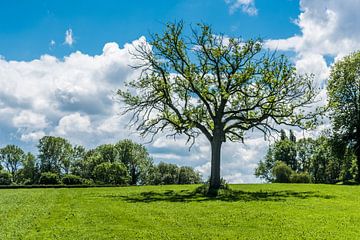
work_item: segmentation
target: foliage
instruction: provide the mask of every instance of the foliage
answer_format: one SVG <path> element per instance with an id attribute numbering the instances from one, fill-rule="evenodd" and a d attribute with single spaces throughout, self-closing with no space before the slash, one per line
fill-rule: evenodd
<path id="1" fill-rule="evenodd" d="M 305 172 L 299 173 L 293 172 L 290 176 L 290 182 L 293 183 L 310 183 L 311 181 L 311 177 L 309 173 Z"/>
<path id="2" fill-rule="evenodd" d="M 128 172 L 130 176 L 130 184 L 133 185 L 142 184 L 146 182 L 147 176 L 150 168 L 152 165 L 152 160 L 149 155 L 146 149 L 143 145 L 139 144 L 127 139 L 115 143 L 115 148 L 118 150 L 119 154 L 120 161 L 126 165 Z"/>
<path id="3" fill-rule="evenodd" d="M 44 172 L 40 174 L 39 183 L 42 184 L 60 184 L 60 178 L 58 174 L 57 173 L 49 172 Z"/>
<path id="4" fill-rule="evenodd" d="M 190 167 L 184 166 L 179 168 L 178 165 L 161 162 L 157 166 L 153 166 L 150 170 L 149 178 L 148 180 L 149 184 L 156 185 L 179 184 L 197 184 L 201 182 L 201 177 L 199 173 Z"/>
<path id="5" fill-rule="evenodd" d="M 183 166 L 179 168 L 178 177 L 178 184 L 197 184 L 201 182 L 201 175 L 196 170 L 195 172 L 193 168 L 187 166 Z"/>
<path id="6" fill-rule="evenodd" d="M 214 33 L 210 27 L 204 24 L 198 24 L 189 36 L 185 36 L 183 22 L 177 24 L 167 24 L 164 34 L 154 34 L 149 44 L 144 43 L 137 47 L 134 55 L 141 63 L 134 67 L 142 70 L 140 77 L 128 83 L 131 90 L 118 90 L 121 99 L 127 106 L 126 112 L 133 112 L 133 120 L 137 125 L 137 129 L 143 136 L 156 134 L 164 130 L 169 130 L 172 135 L 186 134 L 189 141 L 194 141 L 199 134 L 203 134 L 209 141 L 212 151 L 211 179 L 210 184 L 212 188 L 220 188 L 220 158 L 221 146 L 226 140 L 235 141 L 243 141 L 245 132 L 255 128 L 267 135 L 274 129 L 274 123 L 307 127 L 308 120 L 313 119 L 314 114 L 306 114 L 300 109 L 311 104 L 314 100 L 316 93 L 312 84 L 312 78 L 308 76 L 298 76 L 293 65 L 289 63 L 286 57 L 262 51 L 262 43 L 258 40 L 243 41 L 239 38 L 226 37 Z"/>
<path id="7" fill-rule="evenodd" d="M 357 159 L 357 165 L 360 166 L 360 89 L 360 52 L 356 52 L 345 57 L 341 60 L 336 62 L 332 68 L 327 88 L 328 94 L 328 102 L 330 110 L 330 118 L 332 123 L 333 129 L 338 135 L 353 151 Z M 360 168 L 358 168 L 357 181 L 360 182 Z"/>
<path id="8" fill-rule="evenodd" d="M 19 171 L 19 182 L 27 185 L 36 183 L 38 180 L 39 176 L 39 172 L 38 168 L 36 164 L 36 159 L 34 155 L 30 153 L 28 153 L 25 157 L 22 163 L 22 167 Z"/>
<path id="9" fill-rule="evenodd" d="M 293 137 L 294 141 L 290 141 L 283 130 L 280 139 L 270 146 L 264 160 L 260 161 L 255 171 L 255 175 L 269 182 L 274 182 L 275 178 L 272 173 L 276 161 L 280 161 L 289 166 L 297 173 L 308 173 L 310 176 L 311 182 L 318 183 L 335 183 L 341 181 L 348 181 L 354 178 L 354 171 L 355 167 L 353 160 L 353 154 L 347 150 L 345 145 L 343 143 L 337 136 L 330 133 L 324 133 L 316 139 L 306 138 L 297 140 Z"/>
<path id="10" fill-rule="evenodd" d="M 3 170 L 0 170 L 0 185 L 10 185 L 12 182 L 12 177 L 10 173 Z"/>
<path id="11" fill-rule="evenodd" d="M 129 177 L 128 174 L 126 167 L 123 163 L 119 162 L 112 163 L 108 162 L 103 162 L 95 167 L 93 172 L 94 180 L 97 182 L 108 184 L 114 184 L 123 185 L 127 183 Z"/>
<path id="12" fill-rule="evenodd" d="M 70 174 L 64 174 L 66 175 L 62 176 L 61 181 L 63 184 L 68 185 L 79 185 L 83 183 L 83 179 L 80 177 L 76 175 Z"/>
<path id="13" fill-rule="evenodd" d="M 274 177 L 274 182 L 281 183 L 288 183 L 290 182 L 290 178 L 293 173 L 292 169 L 282 161 L 277 161 L 274 166 L 272 170 L 272 173 Z"/>
<path id="14" fill-rule="evenodd" d="M 24 161 L 25 155 L 25 154 L 21 148 L 17 146 L 13 145 L 8 145 L 3 148 L 0 149 L 0 163 L 4 164 L 4 165 L 7 170 L 11 174 L 13 182 L 17 182 L 18 174 L 18 170 L 21 165 L 22 161 Z"/>
<path id="15" fill-rule="evenodd" d="M 66 139 L 59 137 L 49 136 L 45 136 L 39 140 L 38 149 L 39 153 L 40 165 L 40 170 L 43 174 L 43 172 L 51 172 L 59 174 L 64 173 L 68 173 L 70 168 L 71 158 L 72 158 L 73 150 L 72 146 Z"/>

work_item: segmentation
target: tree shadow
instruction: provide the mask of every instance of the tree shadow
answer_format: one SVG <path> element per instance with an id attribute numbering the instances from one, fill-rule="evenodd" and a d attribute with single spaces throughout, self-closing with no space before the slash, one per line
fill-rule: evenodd
<path id="1" fill-rule="evenodd" d="M 137 203 L 141 202 L 145 203 L 158 202 L 194 202 L 217 201 L 235 202 L 238 201 L 246 202 L 253 201 L 285 201 L 289 198 L 305 199 L 314 198 L 331 199 L 335 197 L 331 195 L 323 195 L 318 192 L 310 191 L 304 191 L 302 192 L 286 190 L 287 191 L 255 191 L 257 192 L 234 190 L 228 190 L 224 191 L 215 197 L 209 197 L 195 191 L 186 190 L 178 191 L 171 190 L 167 190 L 162 192 L 155 191 L 151 191 L 143 192 L 137 194 L 123 195 L 104 195 L 100 197 L 109 198 L 113 200 L 119 200 L 133 203 Z"/>

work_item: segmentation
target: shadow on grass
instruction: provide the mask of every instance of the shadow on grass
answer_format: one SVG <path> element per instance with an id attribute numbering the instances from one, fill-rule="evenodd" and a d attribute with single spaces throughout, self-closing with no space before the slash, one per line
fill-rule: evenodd
<path id="1" fill-rule="evenodd" d="M 232 202 L 241 201 L 245 202 L 252 201 L 286 201 L 287 198 L 291 198 L 303 199 L 314 198 L 329 199 L 334 198 L 334 196 L 328 195 L 322 195 L 317 192 L 309 191 L 302 192 L 292 191 L 262 191 L 252 192 L 233 190 L 227 190 L 215 197 L 209 197 L 195 191 L 185 190 L 180 191 L 166 190 L 168 191 L 160 192 L 150 191 L 146 192 L 142 192 L 138 194 L 124 195 L 103 195 L 102 197 L 129 202 L 136 203 L 141 202 L 145 203 L 156 202 L 193 202 L 216 201 L 223 201 Z"/>

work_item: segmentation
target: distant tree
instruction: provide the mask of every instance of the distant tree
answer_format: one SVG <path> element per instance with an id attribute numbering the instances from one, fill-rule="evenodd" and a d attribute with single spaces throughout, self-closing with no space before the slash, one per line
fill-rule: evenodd
<path id="1" fill-rule="evenodd" d="M 328 92 L 328 99 L 330 111 L 330 117 L 334 131 L 345 141 L 355 154 L 357 161 L 358 171 L 356 179 L 360 183 L 360 106 L 360 51 L 349 55 L 334 64 L 332 68 L 327 88 Z"/>
<path id="2" fill-rule="evenodd" d="M 314 153 L 316 146 L 316 141 L 311 138 L 303 138 L 298 140 L 296 144 L 297 160 L 298 171 L 303 172 L 309 172 L 311 167 L 311 157 Z"/>
<path id="3" fill-rule="evenodd" d="M 258 165 L 255 170 L 255 176 L 260 178 L 268 182 L 272 182 L 274 181 L 274 177 L 272 174 L 272 170 L 275 165 L 276 161 L 274 157 L 273 150 L 274 146 L 270 146 L 264 160 L 260 160 Z"/>
<path id="4" fill-rule="evenodd" d="M 86 150 L 83 146 L 79 145 L 77 145 L 73 147 L 73 151 L 71 163 L 70 172 L 73 174 L 80 176 L 82 176 L 85 169 L 84 163 L 84 159 L 86 154 Z"/>
<path id="5" fill-rule="evenodd" d="M 60 177 L 57 173 L 51 172 L 44 172 L 40 174 L 39 183 L 42 184 L 46 184 L 53 185 L 60 184 Z"/>
<path id="6" fill-rule="evenodd" d="M 283 162 L 281 161 L 277 161 L 274 166 L 272 170 L 272 173 L 274 177 L 274 182 L 281 183 L 288 183 L 290 182 L 290 178 L 293 172 L 291 168 Z"/>
<path id="7" fill-rule="evenodd" d="M 2 170 L 0 170 L 0 185 L 10 185 L 12 182 L 12 177 L 10 173 L 6 171 Z"/>
<path id="8" fill-rule="evenodd" d="M 18 170 L 24 160 L 25 156 L 25 154 L 23 150 L 19 147 L 14 145 L 8 145 L 0 149 L 0 162 L 4 165 L 6 169 L 11 175 L 14 182 L 17 182 L 18 176 L 17 177 Z"/>
<path id="9" fill-rule="evenodd" d="M 273 152 L 272 152 L 274 156 L 273 156 L 275 161 L 281 161 L 283 162 L 290 167 L 295 171 L 297 170 L 297 164 L 296 153 L 297 155 L 296 148 L 296 142 L 293 142 L 287 138 L 284 140 L 279 141 L 274 144 Z"/>
<path id="10" fill-rule="evenodd" d="M 124 163 L 127 167 L 130 177 L 130 185 L 143 184 L 146 180 L 149 168 L 152 166 L 152 160 L 149 155 L 145 147 L 130 140 L 122 140 L 115 144 L 116 149 L 118 150 L 119 154 L 120 161 Z"/>
<path id="11" fill-rule="evenodd" d="M 27 184 L 32 184 L 36 183 L 39 177 L 38 166 L 37 168 L 36 159 L 35 157 L 31 152 L 27 153 L 22 163 L 22 167 L 19 171 L 19 176 L 21 180 L 22 183 Z"/>
<path id="12" fill-rule="evenodd" d="M 196 171 L 192 168 L 187 166 L 183 166 L 179 168 L 178 177 L 178 184 L 196 184 L 201 183 L 201 177 L 200 173 Z"/>
<path id="13" fill-rule="evenodd" d="M 79 176 L 71 174 L 66 174 L 61 178 L 61 182 L 66 185 L 79 185 L 83 183 L 83 179 Z"/>
<path id="14" fill-rule="evenodd" d="M 290 130 L 289 136 L 289 140 L 294 143 L 296 143 L 296 138 L 292 130 Z"/>
<path id="15" fill-rule="evenodd" d="M 104 144 L 95 148 L 95 151 L 101 155 L 102 162 L 109 162 L 111 163 L 120 161 L 120 155 L 118 150 L 114 144 Z"/>
<path id="16" fill-rule="evenodd" d="M 294 182 L 301 181 L 297 179 L 306 179 L 307 174 L 311 177 L 311 181 L 315 183 L 334 183 L 343 180 L 349 181 L 352 171 L 351 158 L 344 158 L 344 154 L 341 145 L 336 137 L 328 134 L 323 133 L 318 139 L 305 138 L 297 141 L 292 137 L 281 134 L 280 139 L 270 146 L 265 158 L 259 162 L 258 166 L 255 171 L 255 175 L 269 182 L 273 182 L 277 179 L 273 174 L 274 165 L 279 161 L 290 167 L 294 172 Z M 295 140 L 290 141 L 291 138 Z"/>
<path id="17" fill-rule="evenodd" d="M 127 183 L 129 179 L 128 173 L 126 167 L 123 163 L 119 162 L 112 163 L 108 162 L 103 162 L 95 167 L 93 172 L 94 178 L 95 181 L 107 184 L 122 184 L 120 185 L 127 184 Z"/>
<path id="18" fill-rule="evenodd" d="M 39 140 L 38 149 L 39 153 L 40 165 L 40 172 L 51 172 L 59 174 L 64 173 L 69 173 L 70 165 L 73 152 L 73 148 L 71 144 L 66 139 L 59 137 L 49 136 L 45 136 Z"/>
<path id="19" fill-rule="evenodd" d="M 235 141 L 243 141 L 245 132 L 251 129 L 258 129 L 268 136 L 274 128 L 274 123 L 305 127 L 305 121 L 314 117 L 301 111 L 303 107 L 312 103 L 316 95 L 310 77 L 297 75 L 294 66 L 287 61 L 286 57 L 263 51 L 261 42 L 257 40 L 242 41 L 238 38 L 229 38 L 213 33 L 209 26 L 202 24 L 192 30 L 192 36 L 183 36 L 183 23 L 177 24 L 168 24 L 164 34 L 153 34 L 149 45 L 145 44 L 138 46 L 134 55 L 141 63 L 136 68 L 142 69 L 142 73 L 139 78 L 129 83 L 130 88 L 136 91 L 118 91 L 119 96 L 127 106 L 126 112 L 133 112 L 133 119 L 142 135 L 156 134 L 164 130 L 170 130 L 174 135 L 185 134 L 193 143 L 199 134 L 203 134 L 209 141 L 211 148 L 211 172 L 209 193 L 216 193 L 220 186 L 220 168 L 221 146 L 226 140 Z"/>
<path id="20" fill-rule="evenodd" d="M 201 182 L 201 175 L 191 167 L 187 166 L 178 167 L 176 164 L 172 164 L 161 162 L 159 164 L 151 167 L 148 171 L 149 171 L 147 184 L 155 185 L 182 184 L 196 184 Z"/>
<path id="21" fill-rule="evenodd" d="M 172 164 L 161 162 L 160 162 L 157 167 L 158 170 L 160 174 L 161 180 L 161 184 L 176 184 L 178 181 L 178 167 L 176 164 Z"/>

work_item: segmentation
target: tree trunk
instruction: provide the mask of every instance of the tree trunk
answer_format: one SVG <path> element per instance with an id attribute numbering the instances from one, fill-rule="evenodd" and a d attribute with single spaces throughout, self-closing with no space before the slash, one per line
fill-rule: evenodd
<path id="1" fill-rule="evenodd" d="M 355 153 L 357 164 L 358 169 L 356 170 L 358 170 L 356 178 L 357 183 L 360 183 L 360 143 L 358 142 L 355 146 Z"/>
<path id="2" fill-rule="evenodd" d="M 220 187 L 221 182 L 220 175 L 220 168 L 221 148 L 222 142 L 221 137 L 213 135 L 215 136 L 211 142 L 211 170 L 210 183 L 208 195 L 216 195 Z"/>
<path id="3" fill-rule="evenodd" d="M 136 185 L 137 181 L 136 167 L 135 169 L 135 167 L 131 167 L 131 185 Z"/>

